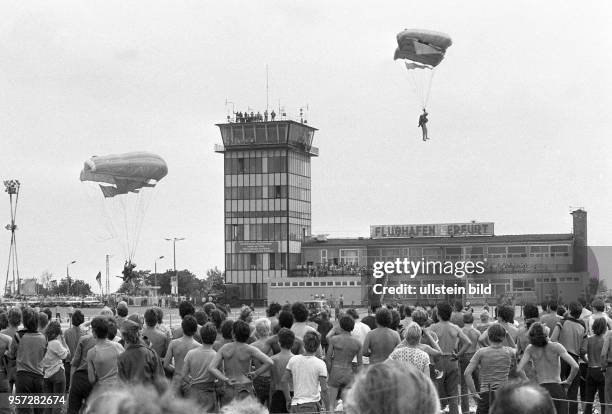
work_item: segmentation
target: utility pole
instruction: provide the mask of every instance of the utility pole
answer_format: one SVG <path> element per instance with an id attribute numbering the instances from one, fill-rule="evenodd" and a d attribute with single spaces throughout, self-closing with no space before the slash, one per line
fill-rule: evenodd
<path id="1" fill-rule="evenodd" d="M 165 257 L 162 255 L 155 259 L 154 266 L 154 284 L 157 288 L 157 260 L 163 259 Z"/>
<path id="2" fill-rule="evenodd" d="M 172 241 L 173 243 L 173 261 L 174 273 L 174 277 L 172 282 L 175 284 L 176 288 L 176 293 L 178 297 L 178 275 L 176 265 L 176 242 L 178 241 L 185 240 L 185 238 L 179 238 L 173 237 L 175 238 L 165 238 L 166 241 Z M 172 285 L 171 288 L 172 290 Z"/>
<path id="3" fill-rule="evenodd" d="M 110 273 L 109 268 L 109 258 L 112 256 L 108 254 L 106 254 L 106 278 L 105 282 L 106 288 L 106 296 L 108 297 L 110 289 L 109 274 Z"/>
<path id="4" fill-rule="evenodd" d="M 66 268 L 67 286 L 67 296 L 71 295 L 70 294 L 69 291 L 70 287 L 70 283 L 69 266 L 72 264 L 76 263 L 76 260 L 74 260 L 67 264 Z"/>

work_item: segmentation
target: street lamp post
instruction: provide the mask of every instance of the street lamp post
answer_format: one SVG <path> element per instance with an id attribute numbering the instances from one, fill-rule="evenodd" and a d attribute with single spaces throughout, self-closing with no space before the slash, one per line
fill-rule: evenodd
<path id="1" fill-rule="evenodd" d="M 76 260 L 74 260 L 69 263 L 68 263 L 66 267 L 67 285 L 67 296 L 69 296 L 70 279 L 69 270 L 69 266 L 72 264 L 76 263 Z"/>
<path id="2" fill-rule="evenodd" d="M 173 237 L 175 238 L 165 238 L 166 241 L 172 241 L 173 243 L 173 259 L 174 277 L 176 278 L 177 288 L 177 297 L 178 295 L 178 276 L 176 266 L 176 242 L 178 241 L 185 240 L 185 238 L 179 238 Z"/>
<path id="3" fill-rule="evenodd" d="M 163 259 L 165 257 L 162 255 L 155 259 L 154 270 L 154 283 L 157 288 L 157 260 Z"/>

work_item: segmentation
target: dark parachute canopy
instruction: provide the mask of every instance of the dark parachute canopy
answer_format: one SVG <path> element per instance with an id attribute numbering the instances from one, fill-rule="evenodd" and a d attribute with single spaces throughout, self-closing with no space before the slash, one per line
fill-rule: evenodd
<path id="1" fill-rule="evenodd" d="M 408 60 L 414 63 L 432 67 L 436 66 L 443 60 L 446 49 L 452 45 L 452 40 L 448 35 L 439 32 L 424 30 L 407 29 L 397 34 L 397 40 L 398 46 L 395 52 L 394 60 L 403 59 Z"/>
<path id="2" fill-rule="evenodd" d="M 424 109 L 428 102 L 434 68 L 439 65 L 444 58 L 447 48 L 452 45 L 452 39 L 446 34 L 427 30 L 407 29 L 397 34 L 397 42 L 398 46 L 395 51 L 394 60 L 401 60 L 403 61 L 412 81 L 415 92 L 419 97 L 422 105 Z"/>
<path id="3" fill-rule="evenodd" d="M 80 173 L 80 180 L 88 185 L 94 193 L 91 198 L 96 199 L 96 204 L 101 205 L 107 229 L 111 236 L 118 239 L 123 246 L 126 261 L 130 263 L 135 254 L 145 214 L 154 192 L 153 187 L 168 174 L 168 166 L 163 158 L 158 155 L 147 152 L 130 152 L 130 153 L 101 156 L 93 156 L 85 161 L 84 166 Z"/>

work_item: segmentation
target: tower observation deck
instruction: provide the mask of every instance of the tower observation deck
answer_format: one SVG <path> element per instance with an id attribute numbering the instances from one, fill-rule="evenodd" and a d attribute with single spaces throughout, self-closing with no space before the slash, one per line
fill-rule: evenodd
<path id="1" fill-rule="evenodd" d="M 225 267 L 225 282 L 229 284 L 228 299 L 233 304 L 242 303 L 264 305 L 267 298 L 267 285 L 270 280 L 286 277 L 301 264 L 301 244 L 311 233 L 311 157 L 318 156 L 318 149 L 312 145 L 316 128 L 305 123 L 287 119 L 269 121 L 240 118 L 233 122 L 228 117 L 228 122 L 217 124 L 221 133 L 222 145 L 215 145 L 215 152 L 224 154 L 224 179 Z"/>

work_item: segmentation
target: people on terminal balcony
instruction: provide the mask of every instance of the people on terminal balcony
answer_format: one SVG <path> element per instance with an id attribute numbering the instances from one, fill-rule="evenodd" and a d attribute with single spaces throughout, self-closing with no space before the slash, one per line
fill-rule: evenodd
<path id="1" fill-rule="evenodd" d="M 358 264 L 350 263 L 342 263 L 338 264 L 328 263 L 318 263 L 316 264 L 308 264 L 306 270 L 308 277 L 317 277 L 339 275 L 358 275 L 362 274 L 368 270 L 367 266 L 359 266 Z"/>

